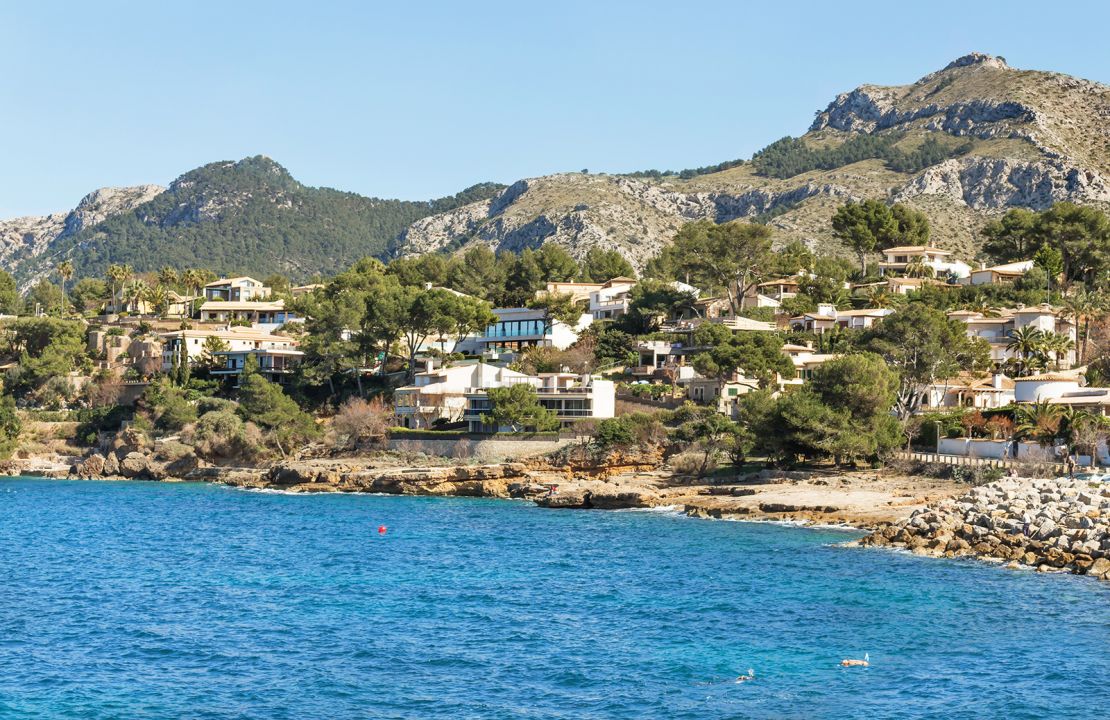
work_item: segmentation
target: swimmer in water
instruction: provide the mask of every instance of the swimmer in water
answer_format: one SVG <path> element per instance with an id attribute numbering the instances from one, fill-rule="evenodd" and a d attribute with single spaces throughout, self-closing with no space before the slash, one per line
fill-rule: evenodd
<path id="1" fill-rule="evenodd" d="M 736 683 L 741 683 L 753 680 L 755 677 L 754 670 L 749 668 L 746 675 L 741 675 L 736 678 Z"/>

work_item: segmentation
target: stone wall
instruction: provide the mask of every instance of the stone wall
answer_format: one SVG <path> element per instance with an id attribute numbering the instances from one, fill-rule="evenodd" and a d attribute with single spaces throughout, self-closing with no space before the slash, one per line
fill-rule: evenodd
<path id="1" fill-rule="evenodd" d="M 568 438 L 554 439 L 475 439 L 463 437 L 436 439 L 395 437 L 389 439 L 389 449 L 401 452 L 423 453 L 427 455 L 446 457 L 457 459 L 477 459 L 485 461 L 512 459 L 542 455 L 556 450 L 574 441 Z"/>

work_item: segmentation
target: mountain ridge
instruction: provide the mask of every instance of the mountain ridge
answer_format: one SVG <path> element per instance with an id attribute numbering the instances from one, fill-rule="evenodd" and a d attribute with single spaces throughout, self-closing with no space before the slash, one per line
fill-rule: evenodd
<path id="1" fill-rule="evenodd" d="M 703 219 L 718 221 L 745 219 L 771 224 L 779 244 L 798 239 L 815 248 L 839 251 L 827 222 L 840 202 L 874 197 L 911 204 L 931 217 L 936 244 L 972 257 L 979 248 L 978 230 L 993 216 L 1012 206 L 1042 209 L 1060 200 L 1110 206 L 1110 87 L 1056 73 L 1013 69 L 1000 57 L 972 52 L 906 86 L 863 85 L 835 97 L 814 119 L 808 132 L 786 152 L 819 152 L 841 148 L 854 139 L 874 136 L 889 153 L 927 156 L 927 165 L 911 172 L 900 171 L 878 156 L 776 178 L 759 171 L 758 157 L 720 172 L 668 177 L 649 171 L 632 176 L 558 174 L 517 181 L 512 201 L 480 203 L 413 223 L 390 249 L 394 255 L 407 255 L 484 243 L 496 249 L 513 249 L 555 241 L 580 258 L 594 244 L 618 248 L 639 269 L 684 221 Z"/>
<path id="2" fill-rule="evenodd" d="M 166 188 L 151 185 L 93 191 L 72 212 L 0 221 L 0 265 L 14 272 L 23 286 L 48 274 L 64 257 L 73 260 L 79 275 L 100 274 L 111 262 L 125 262 L 144 272 L 167 264 L 204 266 L 220 272 L 284 273 L 298 279 L 337 271 L 361 256 L 397 257 L 432 252 L 453 252 L 479 242 L 500 251 L 518 251 L 552 241 L 581 259 L 593 246 L 618 250 L 640 270 L 686 222 L 746 220 L 772 226 L 778 246 L 797 239 L 814 249 L 843 252 L 831 235 L 828 219 L 843 201 L 876 198 L 906 203 L 930 216 L 934 244 L 971 258 L 980 250 L 979 231 L 986 222 L 1012 206 L 1040 210 L 1061 199 L 1110 208 L 1110 87 L 1057 73 L 1012 68 L 1003 58 L 972 52 L 907 85 L 863 85 L 834 97 L 799 138 L 782 138 L 747 160 L 736 160 L 674 174 L 651 171 L 623 174 L 560 173 L 518 180 L 510 184 L 481 183 L 452 196 L 426 201 L 389 200 L 300 184 L 281 165 L 264 156 L 211 163 L 185 173 Z"/>

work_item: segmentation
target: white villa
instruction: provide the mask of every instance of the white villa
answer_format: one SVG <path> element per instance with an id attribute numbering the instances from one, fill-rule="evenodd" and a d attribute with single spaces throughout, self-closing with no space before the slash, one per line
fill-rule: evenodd
<path id="1" fill-rule="evenodd" d="M 180 330 L 161 334 L 162 342 L 162 371 L 169 371 L 180 354 L 183 342 L 189 362 L 194 363 L 202 359 L 206 342 L 211 336 L 219 339 L 226 347 L 227 355 L 245 358 L 245 354 L 257 351 L 274 351 L 280 353 L 295 351 L 298 343 L 294 338 L 269 333 L 251 328 L 232 328 L 228 329 L 196 329 Z M 261 367 L 263 357 L 259 356 Z"/>
<path id="2" fill-rule="evenodd" d="M 852 310 L 838 310 L 833 304 L 819 304 L 816 311 L 791 318 L 790 323 L 792 329 L 820 334 L 835 328 L 858 329 L 864 329 L 869 328 L 886 316 L 893 314 L 894 310 L 887 308 L 875 308 Z"/>
<path id="3" fill-rule="evenodd" d="M 1076 338 L 1076 329 L 1063 312 L 1047 304 L 1042 304 L 1023 308 L 1001 310 L 998 317 L 986 317 L 981 313 L 973 311 L 956 311 L 948 313 L 949 317 L 961 320 L 966 323 L 968 336 L 982 338 L 990 344 L 991 359 L 998 364 L 1018 359 L 1018 353 L 1007 348 L 1015 329 L 1031 326 L 1046 333 L 1064 334 L 1075 344 Z M 1076 361 L 1076 353 L 1073 348 L 1059 358 L 1060 366 L 1065 369 L 1073 366 Z"/>
<path id="4" fill-rule="evenodd" d="M 515 382 L 526 382 L 535 387 L 540 404 L 554 412 L 564 428 L 583 420 L 612 418 L 615 414 L 615 386 L 613 382 L 589 375 L 580 375 L 572 373 L 542 373 L 537 376 L 527 376 L 523 379 L 510 380 L 506 385 Z M 488 433 L 511 430 L 506 427 L 495 427 L 483 422 L 482 415 L 491 409 L 486 388 L 475 388 L 466 395 L 467 404 L 464 416 L 472 433 Z"/>
<path id="5" fill-rule="evenodd" d="M 396 389 L 394 393 L 394 413 L 398 425 L 408 428 L 430 428 L 437 423 L 453 423 L 462 421 L 467 405 L 467 394 L 480 389 L 503 386 L 516 382 L 529 382 L 531 377 L 526 374 L 487 363 L 471 363 L 433 369 L 430 360 L 425 371 L 416 374 L 413 383 Z"/>
<path id="6" fill-rule="evenodd" d="M 951 259 L 951 252 L 928 246 L 900 246 L 883 250 L 884 260 L 878 264 L 881 274 L 903 274 L 909 264 L 920 259 L 927 266 L 931 268 L 937 278 L 943 278 L 951 273 L 958 278 L 965 278 L 970 275 L 971 269 L 969 265 L 963 261 Z"/>
<path id="7" fill-rule="evenodd" d="M 611 279 L 589 294 L 589 312 L 594 320 L 604 320 L 617 318 L 627 313 L 631 302 L 631 292 L 637 283 L 634 279 L 619 277 Z"/>
<path id="8" fill-rule="evenodd" d="M 207 284 L 203 289 L 203 294 L 206 301 L 244 301 L 269 298 L 271 294 L 271 289 L 260 282 L 248 276 L 222 278 Z"/>
<path id="9" fill-rule="evenodd" d="M 972 271 L 969 277 L 960 282 L 972 285 L 995 284 L 1012 282 L 1020 278 L 1034 266 L 1034 260 L 1026 260 L 988 267 L 981 265 L 980 269 Z"/>
<path id="10" fill-rule="evenodd" d="M 734 419 L 738 417 L 738 404 L 739 398 L 759 388 L 758 380 L 747 378 L 739 373 L 734 373 L 730 378 L 714 378 L 696 377 L 684 381 L 687 396 L 690 400 L 705 405 L 713 405 L 718 412 Z"/>
<path id="11" fill-rule="evenodd" d="M 962 373 L 958 376 L 937 382 L 927 387 L 921 399 L 921 410 L 944 408 L 966 407 L 980 409 L 992 409 L 1004 407 L 1015 401 L 1016 381 L 999 372 L 982 378 L 969 373 Z"/>
<path id="12" fill-rule="evenodd" d="M 498 318 L 497 322 L 487 327 L 477 343 L 484 350 L 510 350 L 515 351 L 530 347 L 553 347 L 559 350 L 565 349 L 577 341 L 579 333 L 593 321 L 593 316 L 588 313 L 583 313 L 575 325 L 571 326 L 554 319 L 548 319 L 544 309 L 522 308 L 497 308 L 492 311 Z"/>

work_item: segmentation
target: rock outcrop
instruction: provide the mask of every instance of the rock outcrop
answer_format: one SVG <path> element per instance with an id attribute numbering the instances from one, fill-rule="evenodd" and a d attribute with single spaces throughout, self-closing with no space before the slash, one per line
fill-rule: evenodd
<path id="1" fill-rule="evenodd" d="M 55 213 L 44 216 L 32 216 L 0 221 L 0 266 L 10 270 L 20 263 L 39 256 L 54 242 L 76 234 L 82 230 L 115 215 L 130 211 L 161 193 L 166 189 L 157 185 L 142 185 L 133 187 L 102 188 L 88 194 L 80 201 L 75 209 L 67 213 Z M 24 278 L 23 287 L 29 286 L 37 277 Z"/>
<path id="2" fill-rule="evenodd" d="M 795 239 L 828 250 L 842 249 L 831 236 L 829 217 L 844 199 L 889 198 L 908 203 L 925 212 L 932 222 L 934 243 L 964 255 L 973 255 L 982 241 L 978 231 L 991 217 L 1011 207 L 1043 208 L 1058 200 L 1110 205 L 1110 157 L 1105 152 L 1110 134 L 1110 87 L 1054 73 L 1012 70 L 1002 58 L 972 52 L 909 85 L 885 87 L 865 85 L 837 96 L 814 120 L 806 137 L 812 146 L 826 147 L 858 135 L 880 134 L 899 139 L 899 147 L 909 151 L 930 137 L 951 148 L 965 140 L 971 143 L 965 155 L 912 173 L 895 171 L 874 159 L 782 179 L 759 176 L 749 165 L 692 177 L 635 177 L 570 173 L 517 181 L 495 199 L 420 220 L 403 232 L 391 250 L 394 255 L 409 255 L 482 243 L 499 250 L 514 250 L 555 242 L 580 258 L 592 247 L 616 248 L 639 269 L 688 221 L 706 219 L 722 222 L 744 218 L 772 223 L 780 244 Z"/>
<path id="3" fill-rule="evenodd" d="M 915 512 L 905 521 L 887 526 L 862 539 L 860 544 L 904 548 L 919 554 L 943 557 L 967 556 L 997 559 L 1034 567 L 1041 571 L 1064 570 L 1110 580 L 1110 485 L 1081 479 L 1058 478 L 1053 480 L 1005 479 L 989 485 L 972 488 L 967 494 Z"/>

